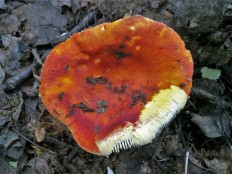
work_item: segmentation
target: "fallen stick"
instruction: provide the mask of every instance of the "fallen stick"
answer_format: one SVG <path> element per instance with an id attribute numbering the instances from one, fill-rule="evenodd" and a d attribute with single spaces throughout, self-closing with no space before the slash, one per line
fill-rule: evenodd
<path id="1" fill-rule="evenodd" d="M 34 66 L 37 63 L 35 62 L 34 62 L 21 72 L 18 74 L 6 80 L 4 84 L 3 85 L 3 89 L 5 92 L 13 90 L 17 87 L 21 85 L 23 81 L 24 81 L 32 75 L 32 70 Z"/>
<path id="2" fill-rule="evenodd" d="M 79 32 L 85 29 L 86 28 L 90 25 L 94 23 L 98 18 L 98 17 L 100 14 L 99 10 L 96 9 L 92 11 L 87 14 L 79 23 L 66 34 L 57 39 L 51 41 L 51 44 L 56 44 L 60 43 L 64 41 L 72 35 L 77 32 Z"/>

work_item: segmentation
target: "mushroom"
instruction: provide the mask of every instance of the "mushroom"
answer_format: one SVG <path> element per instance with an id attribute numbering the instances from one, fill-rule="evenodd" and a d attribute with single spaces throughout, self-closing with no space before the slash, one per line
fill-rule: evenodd
<path id="1" fill-rule="evenodd" d="M 56 46 L 47 57 L 41 72 L 41 79 L 40 94 L 43 103 L 50 113 L 64 123 L 68 127 L 79 146 L 90 153 L 98 155 L 108 155 L 114 152 L 118 152 L 122 149 L 127 149 L 133 146 L 143 145 L 151 142 L 157 135 L 175 116 L 185 105 L 192 85 L 193 63 L 190 52 L 186 49 L 184 43 L 175 31 L 163 24 L 141 16 L 131 16 L 116 21 L 112 23 L 105 23 L 75 34 L 66 41 Z"/>

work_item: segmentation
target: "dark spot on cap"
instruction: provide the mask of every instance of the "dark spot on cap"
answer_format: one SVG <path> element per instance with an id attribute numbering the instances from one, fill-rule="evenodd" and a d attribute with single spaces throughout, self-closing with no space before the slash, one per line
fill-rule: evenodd
<path id="1" fill-rule="evenodd" d="M 61 87 L 63 84 L 61 82 L 56 85 L 59 87 Z"/>
<path id="2" fill-rule="evenodd" d="M 156 91 L 157 89 L 155 87 L 151 87 L 151 91 Z"/>
<path id="3" fill-rule="evenodd" d="M 99 84 L 103 85 L 107 88 L 112 88 L 112 83 L 108 81 L 109 80 L 105 78 L 101 76 L 102 77 L 96 77 L 96 78 L 91 76 L 86 78 L 86 82 L 93 85 Z"/>
<path id="4" fill-rule="evenodd" d="M 66 64 L 64 68 L 66 72 L 67 70 L 68 72 L 69 67 L 68 63 L 67 66 Z"/>
<path id="5" fill-rule="evenodd" d="M 113 50 L 114 56 L 116 59 L 123 59 L 127 57 L 129 57 L 133 54 L 130 53 L 127 53 L 123 51 L 119 50 L 121 51 L 117 50 Z"/>
<path id="6" fill-rule="evenodd" d="M 125 38 L 128 42 L 130 40 L 130 36 L 125 36 Z"/>
<path id="7" fill-rule="evenodd" d="M 71 108 L 70 112 L 66 115 L 65 119 L 66 118 L 74 114 L 75 112 L 75 108 L 79 107 L 75 104 L 73 104 L 72 103 Z"/>
<path id="8" fill-rule="evenodd" d="M 121 49 L 125 49 L 126 47 L 126 45 L 122 44 L 120 44 L 119 47 Z"/>
<path id="9" fill-rule="evenodd" d="M 77 108 L 79 106 L 77 104 L 73 104 L 72 103 L 71 108 Z"/>
<path id="10" fill-rule="evenodd" d="M 74 114 L 75 112 L 75 108 L 71 108 L 70 112 L 64 117 L 66 118 Z"/>
<path id="11" fill-rule="evenodd" d="M 120 94 L 124 93 L 127 88 L 127 85 L 122 84 L 121 87 L 114 87 L 113 90 L 114 93 Z"/>
<path id="12" fill-rule="evenodd" d="M 186 84 L 184 83 L 182 83 L 178 86 L 180 86 L 180 88 L 185 88 Z"/>
<path id="13" fill-rule="evenodd" d="M 90 84 L 95 85 L 97 83 L 96 78 L 92 77 L 86 77 L 86 82 Z"/>
<path id="14" fill-rule="evenodd" d="M 99 126 L 97 125 L 94 126 L 94 131 L 95 133 L 99 133 Z"/>
<path id="15" fill-rule="evenodd" d="M 58 94 L 57 97 L 60 101 L 62 101 L 65 94 L 66 93 L 62 92 Z"/>
<path id="16" fill-rule="evenodd" d="M 94 109 L 93 109 L 89 107 L 85 104 L 82 102 L 81 102 L 76 106 L 84 112 L 94 112 Z"/>
<path id="17" fill-rule="evenodd" d="M 100 101 L 97 101 L 97 107 L 98 107 L 96 111 L 98 114 L 104 113 L 106 110 L 108 106 L 107 101 L 102 100 L 98 100 Z"/>
<path id="18" fill-rule="evenodd" d="M 140 101 L 145 104 L 146 104 L 147 99 L 146 98 L 146 94 L 145 94 L 138 90 L 137 90 L 133 92 L 131 96 L 132 101 L 131 106 L 135 106 L 136 105 L 138 101 Z"/>

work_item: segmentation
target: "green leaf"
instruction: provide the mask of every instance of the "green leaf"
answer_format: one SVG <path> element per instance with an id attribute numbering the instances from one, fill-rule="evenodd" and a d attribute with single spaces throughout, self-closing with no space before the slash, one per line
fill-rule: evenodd
<path id="1" fill-rule="evenodd" d="M 17 166 L 18 162 L 10 161 L 9 164 L 11 167 L 16 168 L 17 168 Z"/>
<path id="2" fill-rule="evenodd" d="M 203 67 L 201 68 L 202 78 L 206 78 L 212 80 L 216 80 L 220 78 L 221 74 L 221 70 L 208 68 L 209 67 Z"/>

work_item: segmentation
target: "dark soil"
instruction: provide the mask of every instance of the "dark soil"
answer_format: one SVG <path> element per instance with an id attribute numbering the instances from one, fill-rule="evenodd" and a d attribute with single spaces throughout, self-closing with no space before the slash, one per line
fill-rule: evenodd
<path id="1" fill-rule="evenodd" d="M 18 173 L 27 174 L 41 173 L 52 174 L 66 173 L 91 174 L 113 174 L 184 173 L 186 167 L 189 174 L 211 173 L 216 174 L 232 173 L 232 139 L 231 135 L 232 121 L 232 0 L 200 0 L 193 0 L 189 1 L 183 0 L 140 0 L 136 1 L 128 0 L 22 0 L 15 1 L 0 0 L 0 174 L 14 174 Z M 134 15 L 139 14 L 164 23 L 174 29 L 184 40 L 187 48 L 191 51 L 195 65 L 192 90 L 188 101 L 185 107 L 169 125 L 165 127 L 158 137 L 150 144 L 140 147 L 136 147 L 113 154 L 108 157 L 103 157 L 92 155 L 82 150 L 76 143 L 67 128 L 48 113 L 41 102 L 38 92 L 41 66 L 49 52 L 59 43 L 65 40 L 74 33 L 104 22 L 116 20 L 126 15 Z M 127 55 L 121 53 L 116 53 L 120 58 Z M 95 80 L 89 79 L 90 83 L 99 83 Z M 204 66 L 209 68 L 206 72 Z"/>

